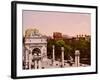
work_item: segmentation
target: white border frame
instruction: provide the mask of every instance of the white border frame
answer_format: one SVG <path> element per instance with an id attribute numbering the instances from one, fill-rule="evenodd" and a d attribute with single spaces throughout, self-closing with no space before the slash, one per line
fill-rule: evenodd
<path id="1" fill-rule="evenodd" d="M 88 8 L 88 7 L 86 8 L 82 7 L 84 8 L 80 7 L 82 8 L 78 7 L 73 7 L 73 6 L 71 7 L 67 6 L 69 7 L 65 6 L 57 6 L 41 5 L 37 5 L 31 4 L 33 5 L 23 4 L 17 4 L 17 27 L 16 25 L 17 29 L 17 51 L 16 56 L 17 54 L 16 58 L 17 56 L 16 60 L 17 58 L 17 77 L 33 76 L 44 75 L 49 75 L 58 74 L 62 74 L 66 73 L 64 74 L 77 73 L 83 73 L 92 72 L 96 72 L 96 48 L 95 50 L 96 46 L 96 22 L 95 23 L 96 19 L 96 9 L 94 8 Z M 91 15 L 91 40 L 92 40 L 91 43 L 91 66 L 87 67 L 80 67 L 74 68 L 76 67 L 64 68 L 49 69 L 33 70 L 23 70 L 22 67 L 22 54 L 21 56 L 22 50 L 22 12 L 23 8 L 25 10 L 34 10 L 49 11 L 54 11 L 69 12 L 90 13 Z"/>

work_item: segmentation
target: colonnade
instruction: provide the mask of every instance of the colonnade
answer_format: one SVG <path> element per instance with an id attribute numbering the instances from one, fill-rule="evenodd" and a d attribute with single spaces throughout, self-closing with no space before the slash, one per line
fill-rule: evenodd
<path id="1" fill-rule="evenodd" d="M 75 60 L 74 65 L 78 67 L 79 65 L 80 67 L 80 51 L 79 50 L 75 50 Z M 61 66 L 64 67 L 64 47 L 61 47 Z M 53 44 L 52 48 L 53 46 L 53 52 L 52 57 L 53 55 L 53 61 L 52 59 L 53 63 L 53 67 L 55 64 L 55 46 Z"/>
<path id="2" fill-rule="evenodd" d="M 38 56 L 35 52 L 33 56 L 31 49 L 30 51 L 28 50 L 26 50 L 25 55 L 25 69 L 32 69 L 32 66 L 34 66 L 34 69 L 40 69 L 41 67 L 41 63 L 42 65 L 41 61 L 42 57 L 41 59 L 41 54 L 40 52 Z"/>
<path id="3" fill-rule="evenodd" d="M 34 67 L 34 69 L 41 69 L 42 67 L 42 57 L 40 52 L 38 56 L 35 52 L 34 55 L 33 55 L 31 51 L 27 50 L 26 49 L 25 56 L 25 69 L 28 69 L 26 68 L 31 69 L 32 69 L 32 64 Z M 75 50 L 75 60 L 74 64 L 76 67 L 80 66 L 80 54 L 79 50 Z M 64 47 L 61 47 L 61 67 L 64 67 L 65 62 L 64 57 Z M 55 47 L 53 44 L 52 49 L 53 47 L 52 60 L 53 65 L 51 66 L 55 66 L 55 60 L 56 62 L 55 57 Z"/>

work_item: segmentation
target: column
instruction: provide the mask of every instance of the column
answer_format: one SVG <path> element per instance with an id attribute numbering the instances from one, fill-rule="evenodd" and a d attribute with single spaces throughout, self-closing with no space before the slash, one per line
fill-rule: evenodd
<path id="1" fill-rule="evenodd" d="M 41 53 L 39 53 L 39 62 L 38 60 L 39 69 L 41 69 Z"/>
<path id="2" fill-rule="evenodd" d="M 29 69 L 31 69 L 32 61 L 32 53 L 30 53 L 29 56 Z"/>
<path id="3" fill-rule="evenodd" d="M 29 55 L 27 48 L 25 51 L 25 69 L 28 69 L 28 61 L 29 63 L 28 56 L 29 56 L 28 53 Z"/>
<path id="4" fill-rule="evenodd" d="M 80 54 L 79 50 L 75 50 L 75 66 L 78 67 L 80 66 Z"/>
<path id="5" fill-rule="evenodd" d="M 35 58 L 34 62 L 35 69 L 37 69 L 37 65 L 38 67 L 37 62 L 37 61 Z M 34 52 L 34 56 L 36 59 L 37 55 L 36 52 L 35 54 Z"/>
<path id="6" fill-rule="evenodd" d="M 52 49 L 53 47 L 53 56 L 52 54 L 53 58 L 53 67 L 55 64 L 55 46 L 53 44 Z"/>
<path id="7" fill-rule="evenodd" d="M 61 47 L 61 52 L 62 50 L 61 55 L 62 63 L 62 67 L 64 67 L 64 47 Z"/>
<path id="8" fill-rule="evenodd" d="M 37 69 L 37 60 L 34 61 L 35 69 Z"/>
<path id="9" fill-rule="evenodd" d="M 41 69 L 41 60 L 38 61 L 39 69 Z"/>

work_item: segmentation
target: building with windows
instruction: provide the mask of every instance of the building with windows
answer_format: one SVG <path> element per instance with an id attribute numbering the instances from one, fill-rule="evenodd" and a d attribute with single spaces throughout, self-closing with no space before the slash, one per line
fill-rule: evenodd
<path id="1" fill-rule="evenodd" d="M 62 39 L 62 33 L 58 32 L 54 32 L 53 34 L 53 38 L 54 40 L 58 40 Z"/>

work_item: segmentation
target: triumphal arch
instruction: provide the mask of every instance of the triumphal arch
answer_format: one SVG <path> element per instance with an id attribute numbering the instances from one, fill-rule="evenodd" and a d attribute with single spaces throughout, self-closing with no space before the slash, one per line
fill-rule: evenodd
<path id="1" fill-rule="evenodd" d="M 24 49 L 23 52 L 24 50 L 23 55 L 23 69 L 39 69 L 44 68 L 44 64 L 42 63 L 46 63 L 45 62 L 47 59 L 47 40 L 46 36 L 41 35 L 39 32 L 39 30 L 35 29 L 27 29 L 25 32 L 24 42 L 23 47 Z"/>

